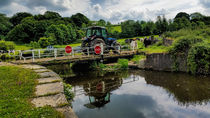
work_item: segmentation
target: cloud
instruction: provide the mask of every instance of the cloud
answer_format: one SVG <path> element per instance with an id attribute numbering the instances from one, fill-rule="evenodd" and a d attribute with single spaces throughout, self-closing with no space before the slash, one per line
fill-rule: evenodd
<path id="1" fill-rule="evenodd" d="M 174 1 L 168 0 L 112 0 L 0 0 L 0 12 L 7 14 L 9 17 L 18 12 L 29 12 L 35 14 L 43 13 L 48 10 L 57 12 L 65 17 L 77 13 L 82 13 L 92 20 L 97 20 L 102 19 L 110 21 L 113 23 L 117 23 L 123 21 L 131 19 L 132 20 L 155 20 L 158 15 L 164 15 L 168 18 L 174 18 L 178 12 L 185 12 L 189 13 L 198 12 L 202 13 L 205 15 L 209 15 L 210 7 L 210 0 L 172 0 Z"/>

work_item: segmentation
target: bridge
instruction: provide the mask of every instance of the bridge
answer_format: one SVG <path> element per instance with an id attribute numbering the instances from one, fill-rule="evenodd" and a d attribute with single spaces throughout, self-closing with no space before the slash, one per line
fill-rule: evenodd
<path id="1" fill-rule="evenodd" d="M 104 50 L 101 51 L 100 54 L 95 54 L 94 49 L 88 48 L 86 54 L 83 53 L 81 48 L 79 47 L 73 47 L 71 53 L 66 53 L 66 52 L 65 48 L 64 48 L 43 49 L 25 50 L 23 51 L 20 50 L 16 51 L 10 51 L 8 52 L 10 56 L 13 56 L 17 59 L 10 62 L 12 63 L 19 64 L 38 64 L 42 65 L 59 64 L 64 63 L 83 62 L 91 61 L 108 60 L 122 58 L 132 57 L 134 55 L 138 53 L 137 48 L 128 46 L 124 46 L 120 47 L 115 47 L 118 48 L 118 52 L 117 54 L 112 51 Z"/>

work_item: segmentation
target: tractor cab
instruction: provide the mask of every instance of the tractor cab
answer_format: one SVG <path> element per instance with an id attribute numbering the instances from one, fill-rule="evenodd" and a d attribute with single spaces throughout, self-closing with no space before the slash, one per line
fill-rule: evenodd
<path id="1" fill-rule="evenodd" d="M 95 26 L 91 26 L 93 27 L 88 27 L 86 30 L 86 36 L 85 41 L 84 39 L 81 45 L 82 49 L 82 50 L 84 54 L 88 54 L 86 53 L 90 51 L 88 51 L 89 48 L 92 53 L 94 48 L 94 47 L 98 46 L 103 45 L 103 52 L 109 52 L 109 50 L 113 50 L 115 53 L 119 53 L 119 49 L 120 45 L 117 43 L 115 38 L 109 38 L 108 35 L 107 31 L 105 27 Z"/>
<path id="2" fill-rule="evenodd" d="M 107 39 L 108 35 L 107 36 L 107 31 L 105 27 L 100 27 L 94 26 L 96 27 L 91 27 L 87 28 L 86 33 L 86 37 L 88 38 L 92 38 L 93 36 L 100 37 L 106 39 Z"/>

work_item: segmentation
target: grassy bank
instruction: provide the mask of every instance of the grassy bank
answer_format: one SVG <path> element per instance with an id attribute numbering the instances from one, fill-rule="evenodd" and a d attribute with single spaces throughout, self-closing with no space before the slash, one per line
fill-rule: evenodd
<path id="1" fill-rule="evenodd" d="M 27 69 L 23 69 L 18 67 L 12 66 L 0 66 L 0 76 L 1 74 L 0 81 L 0 117 L 11 118 L 15 118 L 13 117 L 20 118 L 26 117 L 29 118 L 38 118 L 42 117 L 53 118 L 57 118 L 62 117 L 61 114 L 56 111 L 52 108 L 48 106 L 43 108 L 35 108 L 30 102 L 31 98 L 34 97 L 34 93 L 36 84 L 37 84 L 36 80 L 38 77 L 38 75 L 32 71 Z"/>

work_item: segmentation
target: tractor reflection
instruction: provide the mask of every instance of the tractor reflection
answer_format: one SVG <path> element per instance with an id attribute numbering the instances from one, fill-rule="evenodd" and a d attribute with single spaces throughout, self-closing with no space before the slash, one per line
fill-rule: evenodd
<path id="1" fill-rule="evenodd" d="M 98 108 L 102 107 L 106 104 L 110 102 L 110 97 L 111 93 L 110 92 L 119 88 L 122 84 L 123 80 L 119 78 L 111 78 L 113 79 L 108 79 L 96 81 L 90 82 L 86 84 L 83 85 L 83 88 L 87 96 L 88 94 L 89 98 L 89 101 L 90 103 L 83 105 L 86 106 L 88 108 L 95 109 L 93 108 Z"/>

